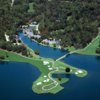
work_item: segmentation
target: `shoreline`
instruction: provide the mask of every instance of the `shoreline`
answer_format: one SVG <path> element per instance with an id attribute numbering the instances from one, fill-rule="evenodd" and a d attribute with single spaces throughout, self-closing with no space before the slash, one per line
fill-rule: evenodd
<path id="1" fill-rule="evenodd" d="M 52 46 L 54 45 L 49 45 L 48 43 L 48 45 L 41 42 L 40 43 L 36 40 L 35 39 L 31 39 L 29 36 L 25 35 L 24 36 L 29 38 L 31 41 L 35 42 L 40 45 L 44 46 L 51 47 L 55 49 L 60 49 L 61 50 L 62 49 L 67 50 L 67 48 L 61 48 L 61 45 L 56 45 L 56 47 Z M 25 34 L 23 32 L 20 34 Z"/>
<path id="2" fill-rule="evenodd" d="M 54 47 L 51 45 L 47 45 L 41 42 L 40 43 L 34 39 L 31 39 L 33 41 L 40 45 L 50 47 L 56 49 L 60 49 L 61 50 L 63 48 L 59 48 L 60 45 L 56 47 Z M 67 50 L 65 47 L 64 50 Z M 29 37 L 28 38 L 30 39 Z"/>
<path id="3" fill-rule="evenodd" d="M 59 45 L 55 47 L 51 46 L 53 45 L 48 45 L 41 42 L 40 43 L 34 39 L 30 39 L 27 35 L 26 37 L 28 37 L 31 41 L 35 42 L 40 45 L 50 47 L 55 49 L 64 50 L 68 50 L 66 51 L 71 52 L 76 51 L 77 54 L 87 55 L 96 56 L 100 56 L 100 54 L 97 54 L 93 52 L 93 53 L 86 52 L 88 51 L 84 49 L 88 49 L 91 44 L 94 43 L 95 40 L 100 37 L 99 33 L 97 36 L 97 37 L 92 40 L 85 48 L 79 49 L 75 49 L 73 46 L 64 48 L 59 48 L 60 45 Z"/>

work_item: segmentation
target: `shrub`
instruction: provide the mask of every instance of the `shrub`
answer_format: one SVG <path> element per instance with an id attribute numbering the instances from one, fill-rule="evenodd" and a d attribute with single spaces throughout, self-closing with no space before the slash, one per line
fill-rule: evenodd
<path id="1" fill-rule="evenodd" d="M 0 56 L 1 61 L 2 60 L 6 58 L 4 56 Z"/>
<path id="2" fill-rule="evenodd" d="M 96 49 L 96 53 L 100 54 L 100 47 Z"/>

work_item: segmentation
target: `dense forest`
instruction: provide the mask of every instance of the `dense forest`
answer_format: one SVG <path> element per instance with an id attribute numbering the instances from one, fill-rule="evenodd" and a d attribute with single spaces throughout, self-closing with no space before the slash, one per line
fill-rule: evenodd
<path id="1" fill-rule="evenodd" d="M 2 44 L 5 43 L 6 45 L 4 35 L 5 33 L 11 36 L 15 34 L 17 34 L 18 29 L 20 25 L 23 25 L 30 20 L 35 21 L 39 23 L 39 29 L 43 39 L 44 37 L 49 38 L 61 39 L 62 41 L 61 45 L 63 46 L 61 47 L 73 46 L 76 48 L 82 48 L 86 46 L 93 38 L 97 36 L 98 32 L 98 27 L 100 27 L 100 1 L 98 0 L 15 0 L 14 4 L 15 5 L 11 6 L 11 0 L 0 0 L 0 45 L 2 48 Z M 31 12 L 28 12 L 30 3 L 32 3 L 33 9 L 35 11 Z"/>
<path id="2" fill-rule="evenodd" d="M 100 1 L 98 0 L 34 0 L 34 4 L 33 4 L 35 11 L 34 15 L 36 16 L 35 19 L 36 21 L 40 22 L 40 28 L 41 34 L 46 35 L 46 37 L 54 37 L 58 39 L 60 38 L 62 41 L 62 45 L 65 47 L 69 46 L 73 46 L 77 48 L 82 48 L 86 46 L 92 39 L 94 37 L 98 34 L 98 28 L 100 24 L 99 22 L 100 20 Z"/>
<path id="3" fill-rule="evenodd" d="M 15 36 L 17 33 L 19 25 L 25 24 L 30 18 L 29 14 L 27 13 L 28 5 L 26 1 L 28 0 L 23 0 L 21 1 L 17 0 L 14 2 L 14 6 L 12 8 L 11 5 L 11 0 L 0 0 L 0 48 L 9 50 L 10 51 L 14 51 L 20 53 L 24 54 L 22 55 L 27 55 L 27 51 L 25 46 L 21 45 L 14 45 L 15 41 L 16 43 L 15 37 L 17 36 Z M 4 33 L 5 35 L 5 33 L 10 36 L 10 40 L 12 41 L 6 41 L 5 37 Z M 17 40 L 20 42 L 22 41 Z"/>

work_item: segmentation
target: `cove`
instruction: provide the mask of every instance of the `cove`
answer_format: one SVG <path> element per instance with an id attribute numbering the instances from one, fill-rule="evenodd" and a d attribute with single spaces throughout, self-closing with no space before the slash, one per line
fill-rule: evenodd
<path id="1" fill-rule="evenodd" d="M 40 56 L 42 57 L 49 58 L 56 59 L 60 57 L 68 52 L 67 50 L 63 50 L 49 47 L 50 46 L 44 46 L 39 44 L 35 42 L 30 40 L 26 35 L 25 37 L 21 31 L 19 34 L 19 39 L 20 37 L 24 44 L 25 44 L 29 47 L 34 50 L 39 50 Z"/>

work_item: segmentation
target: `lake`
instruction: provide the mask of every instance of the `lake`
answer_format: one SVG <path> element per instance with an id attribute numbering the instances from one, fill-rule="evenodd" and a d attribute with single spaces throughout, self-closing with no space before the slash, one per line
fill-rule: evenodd
<path id="1" fill-rule="evenodd" d="M 39 95 L 33 92 L 32 91 L 32 82 L 36 80 L 39 77 L 40 73 L 36 67 L 26 63 L 6 62 L 1 62 L 0 65 L 0 100 L 42 100 L 66 100 L 100 100 L 100 61 L 100 56 L 91 56 L 75 54 L 73 54 L 67 57 L 63 60 L 62 61 L 71 65 L 75 66 L 79 68 L 86 69 L 88 72 L 88 76 L 83 78 L 79 78 L 73 75 L 70 75 L 70 81 L 67 83 L 66 83 L 62 85 L 66 88 L 60 92 L 54 95 L 52 94 L 43 94 Z M 26 44 L 34 50 L 38 49 L 41 53 L 39 54 L 43 57 L 49 57 L 55 59 L 67 53 L 67 51 L 62 51 L 59 49 L 55 49 L 48 47 L 39 45 L 36 43 L 31 41 L 26 37 L 24 37 L 21 33 L 20 37 L 23 41 Z M 65 76 L 63 77 L 68 77 L 66 76 Z"/>

